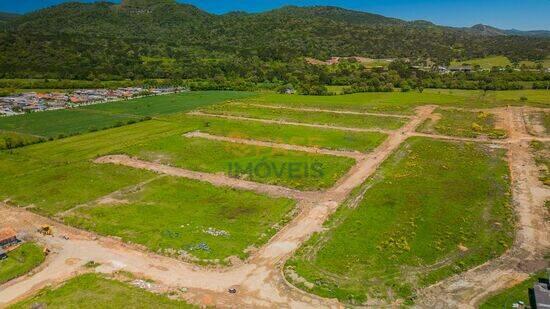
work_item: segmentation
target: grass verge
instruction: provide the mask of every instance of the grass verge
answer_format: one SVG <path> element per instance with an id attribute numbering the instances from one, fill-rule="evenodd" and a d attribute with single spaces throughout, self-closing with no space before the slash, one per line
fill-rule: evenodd
<path id="1" fill-rule="evenodd" d="M 8 253 L 8 258 L 0 261 L 0 284 L 4 283 L 21 276 L 27 273 L 38 266 L 46 259 L 42 249 L 34 243 L 24 243 L 14 250 Z"/>

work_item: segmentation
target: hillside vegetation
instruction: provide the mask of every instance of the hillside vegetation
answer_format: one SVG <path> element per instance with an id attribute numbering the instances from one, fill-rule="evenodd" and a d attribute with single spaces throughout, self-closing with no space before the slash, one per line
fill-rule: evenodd
<path id="1" fill-rule="evenodd" d="M 207 78 L 222 75 L 226 78 L 260 78 L 264 80 L 283 79 L 285 73 L 292 71 L 302 57 L 325 59 L 332 56 L 361 56 L 375 58 L 391 58 L 430 59 L 438 63 L 448 63 L 453 59 L 468 59 L 490 55 L 504 55 L 513 60 L 540 60 L 547 56 L 550 46 L 550 39 L 516 36 L 488 36 L 479 31 L 437 26 L 428 22 L 408 22 L 378 15 L 332 7 L 286 7 L 258 14 L 235 13 L 220 15 L 210 14 L 193 6 L 177 3 L 173 0 L 126 0 L 119 4 L 105 2 L 89 3 L 66 3 L 9 20 L 0 35 L 0 71 L 6 77 L 40 77 L 82 79 L 137 78 Z"/>

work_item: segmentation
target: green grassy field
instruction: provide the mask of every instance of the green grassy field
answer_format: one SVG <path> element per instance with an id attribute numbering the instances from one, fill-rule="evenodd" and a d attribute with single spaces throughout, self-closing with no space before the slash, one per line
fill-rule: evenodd
<path id="1" fill-rule="evenodd" d="M 512 308 L 512 304 L 522 301 L 527 305 L 531 304 L 530 303 L 529 298 L 528 289 L 533 288 L 533 285 L 540 279 L 548 279 L 548 271 L 541 271 L 534 274 L 523 282 L 517 285 L 499 293 L 489 298 L 482 303 L 479 307 L 481 309 L 511 308 Z"/>
<path id="2" fill-rule="evenodd" d="M 244 104 L 223 104 L 225 105 L 212 106 L 203 110 L 208 113 L 228 115 L 255 118 L 264 119 L 281 120 L 294 122 L 320 124 L 356 128 L 397 129 L 406 123 L 407 119 L 394 117 L 389 117 L 360 115 L 340 114 L 325 112 L 307 112 L 285 109 L 262 108 Z"/>
<path id="3" fill-rule="evenodd" d="M 495 127 L 495 115 L 485 112 L 474 112 L 459 110 L 450 110 L 438 108 L 434 112 L 440 119 L 427 119 L 418 130 L 420 132 L 447 135 L 451 136 L 468 137 L 475 138 L 481 136 L 486 136 L 490 138 L 497 139 L 505 138 L 507 135 L 505 130 L 497 129 Z"/>
<path id="4" fill-rule="evenodd" d="M 252 102 L 258 104 L 279 105 L 288 106 L 345 110 L 405 114 L 411 114 L 417 106 L 430 104 L 435 105 L 470 108 L 487 108 L 511 105 L 520 106 L 524 105 L 550 107 L 550 93 L 545 90 L 490 91 L 434 89 L 426 89 L 421 93 L 413 91 L 409 92 L 360 93 L 347 95 L 327 96 L 308 96 L 273 94 L 264 94 L 254 98 L 248 99 L 244 102 Z M 526 97 L 528 101 L 521 101 L 522 97 Z"/>
<path id="5" fill-rule="evenodd" d="M 126 114 L 136 116 L 156 116 L 188 111 L 200 107 L 221 102 L 228 100 L 241 99 L 255 96 L 255 93 L 245 92 L 223 91 L 198 91 L 196 92 L 187 92 L 171 95 L 153 96 L 126 101 L 122 101 L 105 104 L 94 105 L 83 107 L 83 109 L 96 111 L 107 112 L 111 114 Z"/>
<path id="6" fill-rule="evenodd" d="M 534 156 L 535 161 L 540 170 L 539 174 L 539 178 L 545 185 L 550 186 L 550 142 L 545 143 L 537 141 L 532 141 L 530 146 Z"/>
<path id="7" fill-rule="evenodd" d="M 178 116 L 170 116 L 170 121 L 175 121 L 187 124 L 189 128 L 193 124 L 198 131 L 215 135 L 238 138 L 258 140 L 263 141 L 321 148 L 339 150 L 369 152 L 381 144 L 387 136 L 385 134 L 377 132 L 356 132 L 298 126 L 291 126 L 272 124 L 268 124 L 251 121 L 232 120 L 210 117 L 180 115 Z"/>
<path id="8" fill-rule="evenodd" d="M 501 67 L 512 66 L 511 61 L 507 57 L 503 56 L 489 56 L 484 58 L 478 58 L 462 61 L 452 61 L 450 66 L 460 66 L 466 64 L 474 66 L 479 65 L 483 69 L 489 70 L 493 67 Z"/>
<path id="9" fill-rule="evenodd" d="M 27 273 L 41 264 L 44 260 L 45 256 L 41 248 L 32 243 L 24 243 L 16 249 L 8 253 L 8 258 L 4 260 L 0 260 L 0 285 L 6 282 L 21 276 Z"/>
<path id="10" fill-rule="evenodd" d="M 0 150 L 16 148 L 21 147 L 27 145 L 38 143 L 44 141 L 44 139 L 37 136 L 26 134 L 8 131 L 4 131 L 0 130 Z"/>
<path id="11" fill-rule="evenodd" d="M 330 187 L 356 163 L 353 159 L 270 148 L 228 143 L 195 138 L 186 138 L 178 134 L 155 140 L 122 150 L 122 153 L 137 157 L 147 161 L 152 161 L 192 170 L 210 173 L 224 173 L 230 176 L 242 178 L 263 183 L 279 185 L 304 190 L 316 190 Z"/>
<path id="12" fill-rule="evenodd" d="M 206 92 L 189 92 L 171 95 L 155 96 L 132 100 L 86 106 L 80 108 L 50 111 L 0 118 L 0 130 L 19 132 L 50 138 L 55 138 L 95 131 L 136 122 L 154 116 L 187 111 L 199 107 L 222 102 L 231 99 L 241 99 L 255 95 L 253 93 L 221 91 L 210 91 Z"/>
<path id="13" fill-rule="evenodd" d="M 163 295 L 155 294 L 123 282 L 117 281 L 95 274 L 86 274 L 71 279 L 60 286 L 56 288 L 47 288 L 43 290 L 36 295 L 28 299 L 9 307 L 13 309 L 19 308 L 24 309 L 35 308 L 34 304 L 43 304 L 48 308 L 79 308 L 84 309 L 113 308 L 194 308 L 194 307 L 182 301 L 173 300 Z"/>
<path id="14" fill-rule="evenodd" d="M 360 304 L 371 297 L 390 300 L 402 298 L 410 302 L 416 288 L 425 286 L 489 260 L 502 254 L 513 242 L 513 213 L 510 203 L 509 174 L 504 150 L 466 143 L 453 143 L 420 138 L 411 138 L 383 164 L 380 170 L 361 187 L 366 191 L 362 200 L 355 206 L 353 197 L 326 223 L 327 231 L 314 235 L 286 265 L 285 270 L 288 279 L 301 288 L 325 297 L 337 298 L 344 302 Z"/>
<path id="15" fill-rule="evenodd" d="M 0 129 L 41 136 L 48 138 L 54 138 L 108 128 L 115 126 L 121 126 L 129 122 L 133 122 L 141 120 L 139 117 L 123 115 L 115 115 L 92 112 L 89 112 L 83 109 L 76 109 L 66 110 L 58 110 L 34 113 L 0 118 Z"/>
<path id="16" fill-rule="evenodd" d="M 245 250 L 251 246 L 265 243 L 277 230 L 276 226 L 282 227 L 289 218 L 295 202 L 287 199 L 274 199 L 246 191 L 240 191 L 229 188 L 217 187 L 201 182 L 171 177 L 163 177 L 146 185 L 139 190 L 124 193 L 116 196 L 117 202 L 102 204 L 93 204 L 72 213 L 65 221 L 73 225 L 95 231 L 105 235 L 120 236 L 123 240 L 146 245 L 150 250 L 178 255 L 181 250 L 195 258 L 211 260 L 223 260 L 230 256 L 237 256 L 243 259 L 247 257 Z"/>

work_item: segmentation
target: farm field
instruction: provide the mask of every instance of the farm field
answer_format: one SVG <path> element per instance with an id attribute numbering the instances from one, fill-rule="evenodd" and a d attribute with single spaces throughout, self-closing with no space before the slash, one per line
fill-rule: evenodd
<path id="1" fill-rule="evenodd" d="M 87 308 L 91 309 L 100 308 L 196 308 L 181 301 L 173 300 L 164 295 L 154 294 L 145 290 L 133 286 L 128 283 L 114 280 L 95 274 L 85 274 L 72 279 L 58 287 L 45 289 L 40 292 L 35 296 L 11 306 L 8 308 L 15 309 L 26 309 L 35 308 L 34 304 L 43 304 L 49 308 Z"/>
<path id="2" fill-rule="evenodd" d="M 198 91 L 196 92 L 187 92 L 169 95 L 154 96 L 136 99 L 128 101 L 120 101 L 107 104 L 101 104 L 86 106 L 83 109 L 94 111 L 99 111 L 114 114 L 126 114 L 136 116 L 149 116 L 151 117 L 189 111 L 201 107 L 229 100 L 243 99 L 257 95 L 249 92 L 219 91 Z"/>
<path id="3" fill-rule="evenodd" d="M 512 66 L 512 62 L 508 58 L 504 56 L 487 56 L 489 57 L 472 59 L 461 61 L 452 61 L 450 66 L 461 66 L 467 64 L 473 66 L 479 65 L 483 69 L 489 70 L 494 67 L 501 67 Z"/>
<path id="4" fill-rule="evenodd" d="M 356 132 L 298 126 L 291 126 L 276 124 L 269 124 L 240 120 L 229 120 L 220 118 L 210 117 L 179 115 L 167 117 L 167 121 L 172 121 L 184 123 L 189 127 L 193 125 L 197 131 L 219 136 L 247 139 L 320 148 L 338 150 L 368 152 L 380 145 L 387 136 L 386 134 L 378 132 Z"/>
<path id="5" fill-rule="evenodd" d="M 300 152 L 214 141 L 196 138 L 187 138 L 178 134 L 138 145 L 130 148 L 124 149 L 122 153 L 145 160 L 196 171 L 211 173 L 224 173 L 232 176 L 262 183 L 279 185 L 302 190 L 316 190 L 330 187 L 351 168 L 355 161 L 349 158 L 344 158 Z"/>
<path id="6" fill-rule="evenodd" d="M 4 131 L 0 130 L 0 150 L 9 149 L 20 147 L 44 141 L 44 139 L 33 135 L 26 134 L 8 131 Z"/>
<path id="7" fill-rule="evenodd" d="M 171 177 L 162 177 L 143 185 L 138 189 L 117 193 L 107 200 L 91 204 L 67 214 L 64 220 L 72 225 L 95 231 L 101 234 L 121 237 L 123 240 L 144 245 L 153 251 L 186 258 L 206 260 L 227 264 L 226 257 L 237 256 L 244 260 L 247 256 L 245 249 L 265 243 L 284 222 L 289 219 L 295 202 L 285 198 L 274 199 L 250 192 L 237 190 L 226 187 L 217 187 L 197 181 Z"/>
<path id="8" fill-rule="evenodd" d="M 522 300 L 524 304 L 529 305 L 530 303 L 529 294 L 528 290 L 533 287 L 534 284 L 540 279 L 548 279 L 548 275 L 547 271 L 541 271 L 534 274 L 524 281 L 485 300 L 479 307 L 481 309 L 504 308 L 511 308 L 514 303 L 517 303 Z"/>
<path id="9" fill-rule="evenodd" d="M 0 260 L 0 285 L 11 280 L 21 276 L 27 273 L 41 264 L 45 258 L 42 248 L 33 243 L 24 243 L 8 254 L 8 258 L 4 260 Z"/>
<path id="10" fill-rule="evenodd" d="M 511 207 L 508 169 L 504 159 L 505 151 L 475 144 L 437 141 L 423 138 L 411 138 L 402 145 L 362 187 L 367 189 L 359 205 L 351 204 L 342 206 L 326 225 L 327 231 L 313 236 L 286 265 L 285 270 L 288 279 L 307 291 L 326 297 L 335 297 L 344 302 L 361 303 L 370 298 L 390 300 L 411 298 L 415 290 L 472 267 L 498 256 L 510 246 L 514 237 L 513 228 L 513 213 Z"/>
<path id="11" fill-rule="evenodd" d="M 413 113 L 414 108 L 423 105 L 435 105 L 468 108 L 485 108 L 500 107 L 509 105 L 518 106 L 533 106 L 546 107 L 550 106 L 550 98 L 547 90 L 542 90 L 490 91 L 486 92 L 475 90 L 425 89 L 422 93 L 416 92 L 404 92 L 362 93 L 346 95 L 326 96 L 307 96 L 272 94 L 264 94 L 258 97 L 249 99 L 244 102 L 250 103 L 283 106 L 345 110 L 350 110 L 362 112 L 409 114 Z M 527 101 L 522 101 L 522 97 L 527 98 Z"/>
<path id="12" fill-rule="evenodd" d="M 222 102 L 228 99 L 241 99 L 252 95 L 251 93 L 210 91 L 208 92 L 193 92 L 149 97 L 132 100 L 85 106 L 79 108 L 49 111 L 0 118 L 0 130 L 12 131 L 40 136 L 46 138 L 57 138 L 131 124 L 148 119 L 153 116 L 187 111 L 197 107 Z"/>
<path id="13" fill-rule="evenodd" d="M 495 128 L 495 115 L 488 112 L 474 112 L 461 110 L 445 109 L 438 108 L 434 112 L 431 119 L 429 119 L 419 128 L 419 132 L 445 135 L 452 136 L 476 138 L 481 136 L 485 136 L 494 139 L 501 139 L 506 137 L 506 132 L 503 130 Z"/>
<path id="14" fill-rule="evenodd" d="M 363 128 L 367 129 L 371 128 L 382 129 L 396 129 L 402 126 L 407 120 L 403 118 L 365 115 L 342 114 L 326 112 L 308 112 L 278 108 L 268 108 L 242 104 L 227 104 L 214 106 L 201 110 L 205 113 L 264 119 L 326 125 L 355 128 Z"/>

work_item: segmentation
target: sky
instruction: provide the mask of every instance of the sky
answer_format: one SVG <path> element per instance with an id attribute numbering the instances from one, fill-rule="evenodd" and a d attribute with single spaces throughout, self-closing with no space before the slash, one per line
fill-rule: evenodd
<path id="1" fill-rule="evenodd" d="M 287 5 L 309 6 L 314 5 L 329 5 L 380 14 L 390 17 L 394 17 L 406 20 L 415 20 L 419 19 L 428 20 L 440 25 L 460 27 L 470 26 L 480 23 L 489 25 L 504 29 L 533 30 L 550 30 L 550 0 L 414 0 L 177 0 L 183 2 L 193 4 L 209 12 L 218 14 L 236 10 L 251 12 L 259 12 Z M 64 0 L 0 0 L 0 11 L 7 12 L 24 13 L 68 1 Z M 95 0 L 80 0 L 80 2 L 92 2 Z M 109 0 L 114 3 L 118 0 Z"/>

